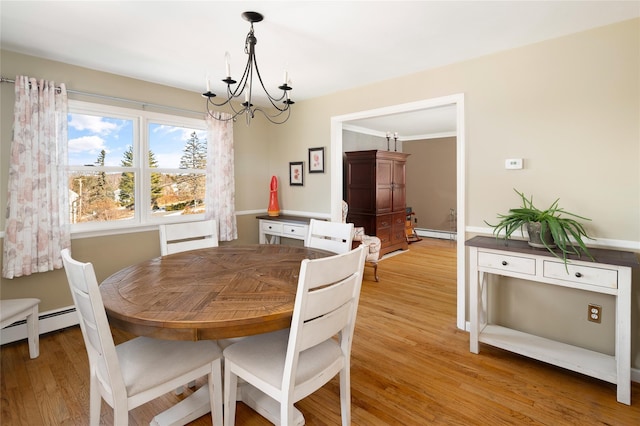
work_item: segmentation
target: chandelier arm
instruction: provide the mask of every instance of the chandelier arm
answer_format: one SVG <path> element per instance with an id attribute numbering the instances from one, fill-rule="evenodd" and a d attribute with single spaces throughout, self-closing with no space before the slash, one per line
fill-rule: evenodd
<path id="1" fill-rule="evenodd" d="M 211 117 L 219 121 L 228 121 L 232 120 L 235 121 L 238 114 L 237 113 L 229 116 L 231 117 L 229 118 L 221 118 L 219 113 L 221 112 L 216 110 L 211 110 L 209 106 L 209 102 L 207 102 L 207 114 Z"/>
<path id="2" fill-rule="evenodd" d="M 253 112 L 259 112 L 269 121 L 274 124 L 282 124 L 286 122 L 289 118 L 291 113 L 291 109 L 288 108 L 274 115 L 270 115 L 260 108 L 256 108 Z M 287 113 L 286 117 L 282 120 L 274 120 L 278 117 L 284 113 L 284 112 L 288 112 Z"/>
<path id="3" fill-rule="evenodd" d="M 255 58 L 255 54 L 254 53 L 253 60 L 254 66 L 258 79 L 263 90 L 266 94 L 268 98 L 273 106 L 279 109 L 274 103 L 275 102 L 279 102 L 286 98 L 287 90 L 283 90 L 282 96 L 278 98 L 272 96 L 266 88 L 261 77 L 257 63 Z"/>
<path id="4" fill-rule="evenodd" d="M 241 96 L 244 90 L 244 88 L 249 79 L 249 75 L 251 72 L 251 64 L 249 60 L 246 65 L 243 73 L 241 78 L 233 92 L 232 93 L 230 89 L 230 85 L 227 86 L 228 97 L 236 98 Z"/>

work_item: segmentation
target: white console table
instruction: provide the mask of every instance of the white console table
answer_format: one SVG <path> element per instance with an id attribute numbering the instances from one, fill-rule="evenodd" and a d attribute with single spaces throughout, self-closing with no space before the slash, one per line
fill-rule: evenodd
<path id="1" fill-rule="evenodd" d="M 287 215 L 273 216 L 262 215 L 264 216 L 256 216 L 259 221 L 259 244 L 279 244 L 281 237 L 290 238 L 300 240 L 304 240 L 308 232 L 310 217 L 294 216 Z"/>
<path id="2" fill-rule="evenodd" d="M 596 261 L 592 261 L 586 256 L 570 258 L 567 271 L 563 262 L 545 250 L 530 248 L 526 241 L 497 239 L 493 237 L 475 237 L 465 242 L 470 251 L 470 352 L 479 353 L 479 342 L 484 343 L 597 378 L 617 385 L 617 401 L 629 405 L 631 401 L 631 288 L 632 268 L 640 266 L 637 254 L 615 250 L 589 249 Z M 616 298 L 615 356 L 611 356 L 489 323 L 487 278 L 489 274 L 511 277 L 553 285 L 612 295 Z"/>

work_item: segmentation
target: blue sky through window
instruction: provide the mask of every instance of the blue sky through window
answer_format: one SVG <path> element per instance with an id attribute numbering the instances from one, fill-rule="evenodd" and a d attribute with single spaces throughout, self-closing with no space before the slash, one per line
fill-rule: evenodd
<path id="1" fill-rule="evenodd" d="M 121 166 L 122 159 L 129 146 L 134 146 L 134 124 L 133 120 L 81 114 L 68 114 L 68 149 L 69 165 L 73 166 L 88 165 L 95 165 L 101 150 L 105 151 L 105 166 Z M 160 168 L 178 168 L 185 144 L 195 130 L 200 141 L 206 143 L 206 131 L 155 123 L 150 123 L 148 135 L 150 149 L 154 154 Z"/>

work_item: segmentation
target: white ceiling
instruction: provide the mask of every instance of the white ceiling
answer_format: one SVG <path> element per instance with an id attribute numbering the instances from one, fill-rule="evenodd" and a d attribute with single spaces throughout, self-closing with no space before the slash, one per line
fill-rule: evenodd
<path id="1" fill-rule="evenodd" d="M 232 76 L 239 76 L 245 65 L 244 40 L 250 25 L 240 17 L 243 11 L 257 11 L 264 15 L 264 21 L 254 24 L 258 64 L 267 88 L 275 90 L 281 84 L 285 68 L 292 81 L 292 100 L 299 101 L 460 61 L 640 16 L 640 1 L 302 1 L 2 1 L 0 5 L 0 46 L 5 49 L 201 93 L 205 90 L 206 77 L 210 76 L 212 91 L 222 93 L 225 70 L 224 54 L 230 52 Z"/>

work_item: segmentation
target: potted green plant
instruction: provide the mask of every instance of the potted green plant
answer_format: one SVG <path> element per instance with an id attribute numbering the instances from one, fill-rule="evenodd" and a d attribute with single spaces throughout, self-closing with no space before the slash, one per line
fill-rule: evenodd
<path id="1" fill-rule="evenodd" d="M 508 214 L 498 214 L 499 223 L 492 225 L 485 221 L 488 225 L 494 228 L 493 233 L 499 238 L 502 232 L 506 240 L 519 228 L 524 238 L 523 227 L 527 227 L 529 238 L 529 245 L 539 248 L 545 248 L 555 256 L 563 260 L 566 266 L 568 254 L 575 254 L 579 256 L 583 253 L 595 260 L 586 247 L 583 238 L 590 239 L 582 224 L 575 219 L 590 220 L 590 219 L 566 211 L 558 206 L 559 199 L 555 200 L 548 209 L 542 210 L 535 207 L 533 203 L 533 196 L 529 199 L 522 193 L 515 189 L 514 190 L 521 198 L 522 204 L 520 208 L 510 209 Z"/>

